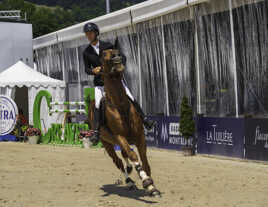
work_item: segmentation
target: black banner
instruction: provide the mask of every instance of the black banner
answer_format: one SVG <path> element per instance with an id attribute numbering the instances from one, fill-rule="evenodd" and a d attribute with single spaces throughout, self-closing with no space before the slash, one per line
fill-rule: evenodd
<path id="1" fill-rule="evenodd" d="M 245 158 L 248 159 L 259 160 L 268 161 L 268 119 L 245 119 Z"/>
<path id="2" fill-rule="evenodd" d="M 244 119 L 234 118 L 213 118 L 205 117 L 199 119 L 198 124 L 198 143 L 197 147 L 198 153 L 205 154 L 211 154 L 227 156 L 234 157 L 244 158 Z"/>

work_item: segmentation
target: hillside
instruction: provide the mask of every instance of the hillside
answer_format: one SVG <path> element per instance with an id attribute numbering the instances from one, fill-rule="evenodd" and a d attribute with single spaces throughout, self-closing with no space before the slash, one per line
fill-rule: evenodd
<path id="1" fill-rule="evenodd" d="M 65 9 L 70 9 L 74 6 L 77 6 L 81 8 L 96 8 L 100 9 L 101 8 L 105 10 L 106 0 L 92 0 L 88 1 L 84 0 L 27 0 L 30 2 L 37 4 L 45 5 L 50 6 L 60 6 L 64 8 Z M 135 4 L 145 1 L 146 0 L 110 0 L 111 8 L 112 12 L 113 11 Z"/>
<path id="2" fill-rule="evenodd" d="M 22 17 L 27 12 L 27 21 L 33 25 L 33 32 L 34 38 L 75 24 L 106 14 L 106 0 L 41 0 L 0 0 L 0 10 L 22 10 Z M 110 0 L 111 4 L 111 12 L 145 1 L 146 0 Z"/>

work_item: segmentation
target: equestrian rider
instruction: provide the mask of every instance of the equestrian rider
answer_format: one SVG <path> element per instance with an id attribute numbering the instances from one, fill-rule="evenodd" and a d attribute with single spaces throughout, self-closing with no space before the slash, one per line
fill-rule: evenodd
<path id="1" fill-rule="evenodd" d="M 100 74 L 101 68 L 101 55 L 104 50 L 110 49 L 114 49 L 114 45 L 110 43 L 99 40 L 99 29 L 97 25 L 93 23 L 86 23 L 84 26 L 83 31 L 90 43 L 87 48 L 83 52 L 83 56 L 85 67 L 85 72 L 89 75 L 94 75 L 95 97 L 94 121 L 94 135 L 92 140 L 99 141 L 99 132 L 98 132 L 100 125 L 100 106 L 101 100 L 104 95 L 104 83 L 102 79 Z M 146 118 L 141 108 L 138 103 L 133 97 L 130 91 L 127 87 L 123 80 L 122 82 L 124 87 L 127 95 L 141 117 L 143 121 L 144 126 L 149 130 L 155 125 L 155 122 Z M 121 54 L 124 64 L 125 56 Z"/>

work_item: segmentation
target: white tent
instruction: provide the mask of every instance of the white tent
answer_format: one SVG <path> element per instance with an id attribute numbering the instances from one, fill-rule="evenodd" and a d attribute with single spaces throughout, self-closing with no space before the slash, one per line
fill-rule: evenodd
<path id="1" fill-rule="evenodd" d="M 49 87 L 47 86 L 56 87 L 65 87 L 65 82 L 63 81 L 51 78 L 43 74 L 36 71 L 21 61 L 18 61 L 17 63 L 12 66 L 1 73 L 0 74 L 0 87 L 7 87 L 5 86 L 14 87 L 16 86 L 21 87 L 25 86 L 28 87 Z"/>
<path id="2" fill-rule="evenodd" d="M 17 104 L 19 108 L 23 108 L 24 111 L 28 112 L 29 123 L 33 125 L 33 107 L 36 94 L 41 90 L 46 90 L 50 92 L 52 96 L 53 101 L 65 101 L 65 82 L 63 81 L 51 78 L 33 69 L 20 60 L 17 63 L 3 71 L 0 75 L 0 94 L 8 96 L 12 98 Z M 42 100 L 41 111 L 42 126 L 46 128 L 50 127 L 50 123 L 58 123 L 63 119 L 56 114 L 49 116 L 48 108 L 45 100 Z M 28 95 L 28 99 L 24 97 Z"/>

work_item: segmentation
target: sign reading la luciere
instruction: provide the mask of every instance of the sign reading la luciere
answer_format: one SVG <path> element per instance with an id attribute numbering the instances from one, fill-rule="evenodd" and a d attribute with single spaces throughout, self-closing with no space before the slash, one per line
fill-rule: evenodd
<path id="1" fill-rule="evenodd" d="M 18 113 L 18 111 L 16 103 L 9 97 L 2 95 L 0 95 L 0 136 L 8 134 L 13 131 L 14 128 L 16 124 L 16 116 Z"/>

